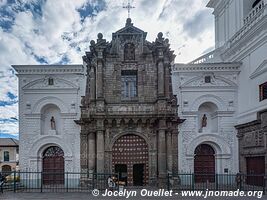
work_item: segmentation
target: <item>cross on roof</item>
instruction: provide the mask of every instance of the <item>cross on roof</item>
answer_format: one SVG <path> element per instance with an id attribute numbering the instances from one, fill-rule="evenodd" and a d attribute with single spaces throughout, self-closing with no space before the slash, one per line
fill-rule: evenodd
<path id="1" fill-rule="evenodd" d="M 122 7 L 128 9 L 128 18 L 130 18 L 130 14 L 131 10 L 132 9 L 136 7 L 132 6 L 130 1 L 132 0 L 128 0 L 128 4 L 125 6 Z"/>

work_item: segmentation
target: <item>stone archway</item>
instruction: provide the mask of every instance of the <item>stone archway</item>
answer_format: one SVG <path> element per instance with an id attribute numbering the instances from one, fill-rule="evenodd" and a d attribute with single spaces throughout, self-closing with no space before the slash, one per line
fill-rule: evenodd
<path id="1" fill-rule="evenodd" d="M 43 183 L 46 184 L 64 184 L 64 153 L 62 149 L 60 147 L 56 146 L 49 146 L 43 153 Z"/>
<path id="2" fill-rule="evenodd" d="M 215 152 L 213 148 L 210 145 L 206 144 L 200 144 L 195 150 L 194 165 L 195 181 L 198 182 L 214 182 L 215 180 Z"/>
<path id="3" fill-rule="evenodd" d="M 141 137 L 137 135 L 131 134 L 127 134 L 129 135 L 124 135 L 117 139 L 114 144 L 112 148 L 112 169 L 114 173 L 118 173 L 120 180 L 125 182 L 129 186 L 142 186 L 148 184 L 148 178 L 149 174 L 148 172 L 149 166 L 148 155 L 149 157 L 148 150 L 148 146 L 145 140 Z"/>

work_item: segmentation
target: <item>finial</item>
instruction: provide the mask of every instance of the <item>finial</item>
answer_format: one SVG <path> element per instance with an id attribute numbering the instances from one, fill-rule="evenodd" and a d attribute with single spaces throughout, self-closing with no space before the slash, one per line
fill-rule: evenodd
<path id="1" fill-rule="evenodd" d="M 123 6 L 124 9 L 125 7 L 128 11 L 128 18 L 130 18 L 131 10 L 132 9 L 136 7 L 132 6 L 130 0 L 128 0 L 128 2 L 127 6 Z"/>
<path id="2" fill-rule="evenodd" d="M 158 33 L 158 38 L 161 39 L 163 38 L 163 33 L 161 32 Z"/>
<path id="3" fill-rule="evenodd" d="M 102 33 L 98 33 L 97 37 L 99 38 L 97 39 L 101 39 L 99 40 L 103 39 L 103 34 Z"/>
<path id="4" fill-rule="evenodd" d="M 131 18 L 127 18 L 126 22 L 126 26 L 134 25 L 132 23 L 132 22 Z"/>

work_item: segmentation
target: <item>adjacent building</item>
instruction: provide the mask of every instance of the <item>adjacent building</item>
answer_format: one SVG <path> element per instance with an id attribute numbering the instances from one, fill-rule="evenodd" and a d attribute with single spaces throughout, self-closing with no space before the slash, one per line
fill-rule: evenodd
<path id="1" fill-rule="evenodd" d="M 11 138 L 0 138 L 0 171 L 4 172 L 8 172 L 17 170 L 19 169 L 18 164 L 19 164 L 18 160 L 19 146 L 19 141 L 15 139 Z"/>

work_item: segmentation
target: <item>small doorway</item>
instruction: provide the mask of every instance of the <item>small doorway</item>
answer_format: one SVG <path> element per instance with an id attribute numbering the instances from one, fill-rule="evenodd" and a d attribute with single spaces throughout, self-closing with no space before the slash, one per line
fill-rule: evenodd
<path id="1" fill-rule="evenodd" d="M 119 177 L 118 177 L 120 182 L 124 182 L 126 186 L 127 184 L 127 165 L 125 164 L 116 164 L 115 167 L 115 173 L 119 175 Z"/>
<path id="2" fill-rule="evenodd" d="M 200 144 L 195 150 L 194 166 L 195 180 L 197 182 L 214 182 L 215 180 L 215 152 L 213 148 L 209 145 L 205 144 Z"/>
<path id="3" fill-rule="evenodd" d="M 264 186 L 264 182 L 265 166 L 265 157 L 261 156 L 262 157 L 248 157 L 246 158 L 247 170 L 247 184 L 251 185 L 260 186 Z"/>
<path id="4" fill-rule="evenodd" d="M 144 184 L 144 164 L 134 164 L 133 167 L 133 185 L 136 186 L 143 186 Z"/>

